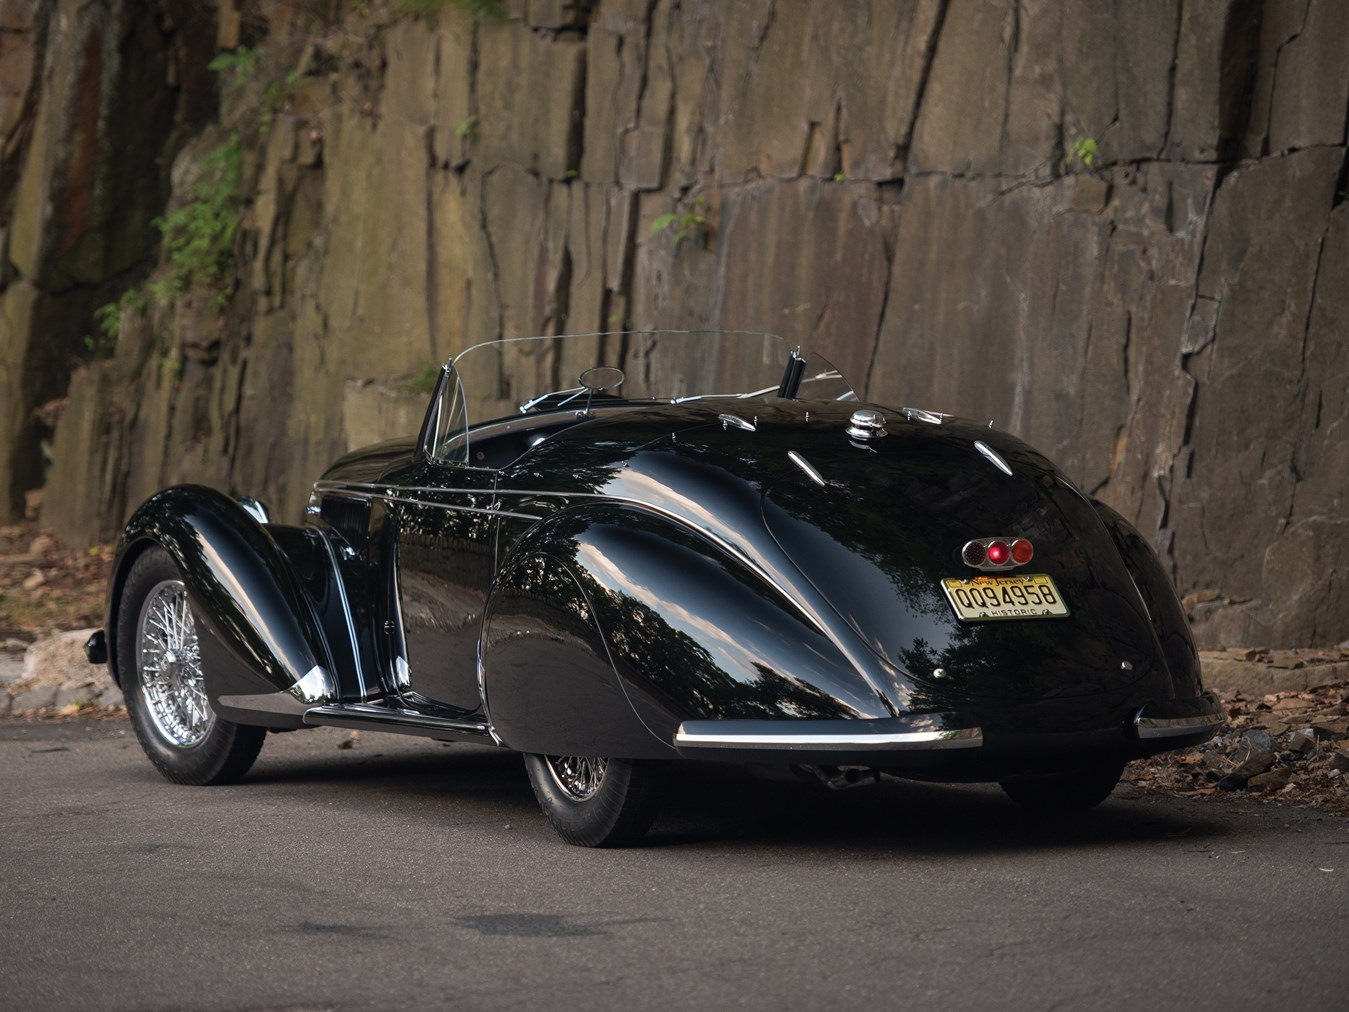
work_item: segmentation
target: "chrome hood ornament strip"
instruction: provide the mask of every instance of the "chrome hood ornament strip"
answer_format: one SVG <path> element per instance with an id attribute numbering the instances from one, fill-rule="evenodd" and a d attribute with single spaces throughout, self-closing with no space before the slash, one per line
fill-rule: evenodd
<path id="1" fill-rule="evenodd" d="M 816 468 L 811 465 L 801 454 L 794 450 L 787 453 L 788 458 L 810 478 L 814 482 L 822 487 L 828 486 L 826 482 Z"/>
<path id="2" fill-rule="evenodd" d="M 1013 473 L 1010 467 L 998 453 L 981 440 L 976 440 L 973 445 L 975 449 L 1001 471 L 1008 476 L 1012 476 Z"/>

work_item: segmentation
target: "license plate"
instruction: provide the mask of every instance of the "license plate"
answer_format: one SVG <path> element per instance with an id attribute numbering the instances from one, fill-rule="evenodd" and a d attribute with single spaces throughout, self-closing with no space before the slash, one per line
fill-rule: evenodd
<path id="1" fill-rule="evenodd" d="M 941 581 L 943 591 L 959 619 L 977 621 L 1067 616 L 1069 612 L 1058 589 L 1047 574 L 1030 575 L 982 576 L 971 579 L 945 579 Z"/>

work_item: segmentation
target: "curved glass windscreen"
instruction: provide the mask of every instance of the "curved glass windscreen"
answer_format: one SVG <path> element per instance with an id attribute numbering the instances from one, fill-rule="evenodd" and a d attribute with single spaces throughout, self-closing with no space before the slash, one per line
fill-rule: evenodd
<path id="1" fill-rule="evenodd" d="M 805 359 L 796 392 L 797 398 L 854 402 L 860 400 L 848 381 L 830 361 L 817 353 L 813 352 Z"/>
<path id="2" fill-rule="evenodd" d="M 668 402 L 716 396 L 758 396 L 777 392 L 788 360 L 788 350 L 782 338 L 762 333 L 731 331 L 641 331 L 621 333 L 514 338 L 474 345 L 448 362 L 451 385 L 461 387 L 470 427 L 489 420 L 558 409 L 581 410 L 620 402 Z"/>

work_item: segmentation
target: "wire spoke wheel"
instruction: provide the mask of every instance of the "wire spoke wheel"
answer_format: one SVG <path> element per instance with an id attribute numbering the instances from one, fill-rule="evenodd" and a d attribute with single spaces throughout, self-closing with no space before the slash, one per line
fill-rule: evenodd
<path id="1" fill-rule="evenodd" d="M 217 714 L 210 702 L 195 618 L 183 577 L 170 556 L 160 547 L 143 550 L 128 570 L 116 608 L 114 673 L 123 691 L 131 724 L 148 758 L 165 777 L 174 783 L 197 785 L 229 783 L 239 780 L 256 759 L 267 733 L 266 727 L 237 724 Z"/>
<path id="2" fill-rule="evenodd" d="M 608 765 L 606 758 L 545 756 L 549 773 L 560 789 L 569 797 L 577 801 L 584 801 L 594 796 L 600 790 Z"/>
<path id="3" fill-rule="evenodd" d="M 185 587 L 180 580 L 164 580 L 152 588 L 142 607 L 139 623 L 139 653 L 137 669 L 147 705 L 148 716 L 165 739 L 182 748 L 194 747 L 204 741 L 216 717 L 206 697 L 198 641 Z"/>
<path id="4" fill-rule="evenodd" d="M 525 765 L 533 791 L 542 809 L 558 834 L 572 844 L 590 847 L 612 847 L 633 844 L 644 835 L 656 816 L 664 786 L 663 765 L 657 762 L 605 757 L 590 757 L 525 754 Z"/>

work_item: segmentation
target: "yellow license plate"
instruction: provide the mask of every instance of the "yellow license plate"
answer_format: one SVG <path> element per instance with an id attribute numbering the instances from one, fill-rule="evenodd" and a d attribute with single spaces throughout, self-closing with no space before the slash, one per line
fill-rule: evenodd
<path id="1" fill-rule="evenodd" d="M 1068 616 L 1069 612 L 1058 589 L 1047 574 L 1030 575 L 982 576 L 971 579 L 945 579 L 940 582 L 945 595 L 960 619 L 974 621 Z"/>

